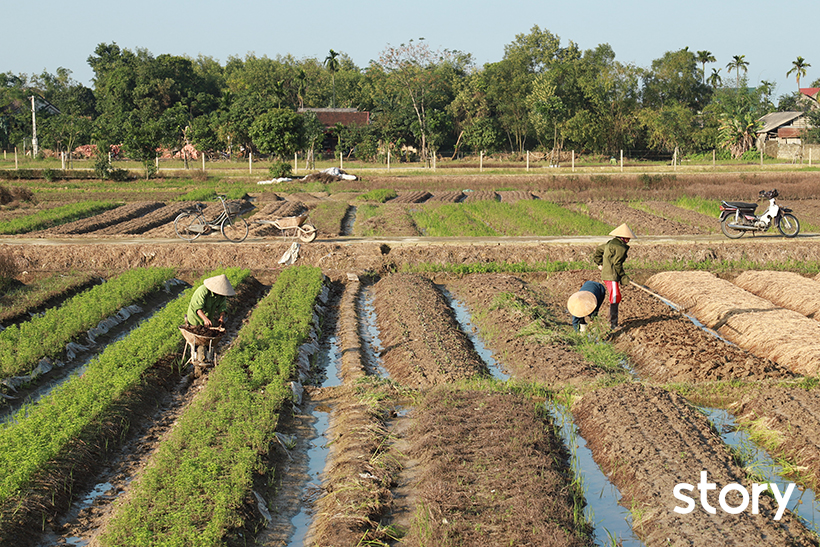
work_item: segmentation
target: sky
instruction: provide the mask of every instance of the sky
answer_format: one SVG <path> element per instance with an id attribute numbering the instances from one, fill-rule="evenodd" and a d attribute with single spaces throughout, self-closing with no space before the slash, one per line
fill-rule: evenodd
<path id="1" fill-rule="evenodd" d="M 115 43 L 126 50 L 146 49 L 155 56 L 163 54 L 212 57 L 224 65 L 230 57 L 291 55 L 297 59 L 310 58 L 324 60 L 330 49 L 346 54 L 362 69 L 387 48 L 423 38 L 432 49 L 457 50 L 471 54 L 477 67 L 502 60 L 505 46 L 537 26 L 561 38 L 562 47 L 573 41 L 583 50 L 608 42 L 619 62 L 647 68 L 666 52 L 688 47 L 691 51 L 709 50 L 718 60 L 706 66 L 707 75 L 719 67 L 723 79 L 732 78 L 726 67 L 734 55 L 745 55 L 750 86 L 764 80 L 776 82 L 774 97 L 796 91 L 795 75 L 785 76 L 799 55 L 811 65 L 801 83 L 803 88 L 820 77 L 820 52 L 813 29 L 820 20 L 820 3 L 815 0 L 766 1 L 754 0 L 691 0 L 684 2 L 629 0 L 526 1 L 506 0 L 485 3 L 461 0 L 348 0 L 344 2 L 324 0 L 247 0 L 237 3 L 209 0 L 143 1 L 128 3 L 92 0 L 75 3 L 62 0 L 40 0 L 36 3 L 8 2 L 3 8 L 4 25 L 0 37 L 0 73 L 26 74 L 55 73 L 60 66 L 70 70 L 75 80 L 93 88 L 93 72 L 86 61 L 100 43 Z"/>

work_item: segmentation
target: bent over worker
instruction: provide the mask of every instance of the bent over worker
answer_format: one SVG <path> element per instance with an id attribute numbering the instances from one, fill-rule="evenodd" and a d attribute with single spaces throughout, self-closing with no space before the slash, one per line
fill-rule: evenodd
<path id="1" fill-rule="evenodd" d="M 227 306 L 227 297 L 236 295 L 235 291 L 227 277 L 224 274 L 205 279 L 202 286 L 196 289 L 193 294 L 187 310 L 187 322 L 192 325 L 202 325 L 213 328 L 214 323 L 224 323 Z"/>
<path id="2" fill-rule="evenodd" d="M 628 242 L 636 236 L 624 222 L 608 234 L 615 237 L 609 241 L 597 247 L 593 255 L 593 260 L 598 266 L 601 271 L 602 280 L 609 294 L 610 310 L 609 314 L 610 326 L 614 330 L 618 325 L 618 308 L 622 299 L 621 284 L 629 282 L 629 278 L 623 267 L 626 260 L 629 247 Z"/>
<path id="3" fill-rule="evenodd" d="M 580 290 L 570 296 L 567 303 L 567 308 L 573 318 L 572 323 L 573 328 L 577 331 L 584 332 L 588 323 L 596 316 L 606 296 L 606 289 L 604 285 L 596 281 L 587 280 L 581 287 Z"/>

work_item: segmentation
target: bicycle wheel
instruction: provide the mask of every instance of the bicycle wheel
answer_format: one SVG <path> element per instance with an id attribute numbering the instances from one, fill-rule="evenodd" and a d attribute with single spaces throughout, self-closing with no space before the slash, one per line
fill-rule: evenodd
<path id="1" fill-rule="evenodd" d="M 781 234 L 789 238 L 797 236 L 800 230 L 800 226 L 799 222 L 795 216 L 787 213 L 780 218 L 777 227 Z"/>
<path id="2" fill-rule="evenodd" d="M 178 215 L 174 222 L 174 229 L 178 237 L 187 241 L 193 241 L 199 237 L 205 230 L 206 222 L 203 216 L 197 213 L 183 212 Z"/>
<path id="3" fill-rule="evenodd" d="M 249 232 L 249 226 L 246 220 L 240 216 L 232 219 L 230 217 L 223 220 L 221 227 L 221 234 L 228 240 L 237 243 L 244 241 Z"/>

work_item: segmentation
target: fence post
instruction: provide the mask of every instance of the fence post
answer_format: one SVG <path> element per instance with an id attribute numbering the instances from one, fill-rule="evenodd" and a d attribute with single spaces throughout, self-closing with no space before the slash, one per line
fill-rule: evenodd
<path id="1" fill-rule="evenodd" d="M 296 151 L 294 154 L 294 174 L 297 174 L 298 172 L 298 154 Z"/>
<path id="2" fill-rule="evenodd" d="M 391 163 L 391 152 L 389 144 L 388 143 L 387 152 L 387 170 L 390 171 Z"/>
<path id="3" fill-rule="evenodd" d="M 623 172 L 624 166 L 623 155 L 623 151 L 621 148 L 620 153 L 620 171 Z"/>
<path id="4" fill-rule="evenodd" d="M 713 149 L 713 163 L 712 167 L 714 168 L 716 165 L 716 151 L 717 150 Z"/>
<path id="5" fill-rule="evenodd" d="M 249 151 L 249 173 L 252 173 L 252 151 Z"/>
<path id="6" fill-rule="evenodd" d="M 15 170 L 18 170 L 18 155 L 17 148 L 16 145 L 14 150 L 15 152 Z"/>
<path id="7" fill-rule="evenodd" d="M 155 155 L 155 167 L 158 174 L 159 171 L 159 159 L 158 155 Z"/>
<path id="8" fill-rule="evenodd" d="M 204 172 L 206 171 L 205 166 L 205 153 L 203 152 L 201 157 L 202 159 L 202 171 Z"/>
<path id="9" fill-rule="evenodd" d="M 340 169 L 343 170 L 343 154 L 341 150 L 340 153 Z"/>
<path id="10" fill-rule="evenodd" d="M 480 172 L 483 172 L 483 149 L 480 153 Z"/>
<path id="11" fill-rule="evenodd" d="M 575 170 L 575 154 L 573 149 L 571 152 L 571 160 L 572 172 L 576 171 Z"/>
<path id="12" fill-rule="evenodd" d="M 526 159 L 526 171 L 529 171 L 530 167 L 530 155 L 529 150 L 527 150 Z"/>

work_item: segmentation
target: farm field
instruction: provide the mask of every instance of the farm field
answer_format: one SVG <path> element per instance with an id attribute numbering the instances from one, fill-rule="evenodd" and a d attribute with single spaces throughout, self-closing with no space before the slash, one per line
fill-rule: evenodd
<path id="1" fill-rule="evenodd" d="M 133 302 L 120 299 L 61 338 L 56 349 L 27 357 L 1 380 L 0 465 L 12 470 L 0 482 L 0 544 L 22 545 L 484 545 L 747 545 L 820 545 L 814 497 L 818 482 L 820 412 L 819 355 L 820 245 L 810 218 L 820 207 L 809 177 L 781 184 L 781 202 L 795 209 L 804 230 L 792 241 L 771 233 L 730 242 L 720 234 L 714 209 L 723 190 L 729 200 L 772 180 L 706 185 L 688 196 L 696 182 L 672 179 L 581 182 L 571 200 L 548 179 L 465 182 L 413 187 L 402 177 L 364 182 L 356 191 L 248 192 L 240 198 L 252 233 L 241 245 L 221 241 L 216 234 L 193 244 L 174 238 L 173 217 L 193 202 L 190 188 L 128 194 L 85 217 L 2 237 L 0 251 L 19 270 L 14 286 L 0 301 L 0 324 L 13 335 L 65 309 L 84 309 L 83 300 L 122 280 L 133 288 L 140 311 L 90 348 L 87 330 Z M 572 331 L 565 301 L 584 281 L 600 277 L 588 257 L 614 226 L 625 221 L 636 231 L 626 268 L 637 285 L 625 286 L 618 330 L 607 329 L 607 303 L 587 335 Z M 224 270 L 237 286 L 215 368 L 185 365 L 178 327 L 191 287 Z M 301 246 L 295 267 L 277 262 L 292 243 L 263 221 L 307 211 L 321 236 Z M 764 481 L 798 485 L 785 508 L 773 494 L 762 494 L 756 507 L 732 514 L 719 508 L 743 504 L 737 489 L 720 498 L 722 487 L 735 482 L 750 491 Z M 697 484 L 704 470 L 718 486 L 702 499 L 719 510 L 707 514 L 694 490 L 695 511 L 680 515 L 672 489 L 679 483 Z M 0 211 L 0 223 L 24 218 L 19 209 L 53 209 L 52 199 Z M 31 372 L 43 354 L 78 371 Z M 363 201 L 362 193 L 395 187 L 394 198 Z M 87 345 L 87 365 L 68 357 L 71 344 Z M 716 423 L 719 412 L 732 424 Z"/>

